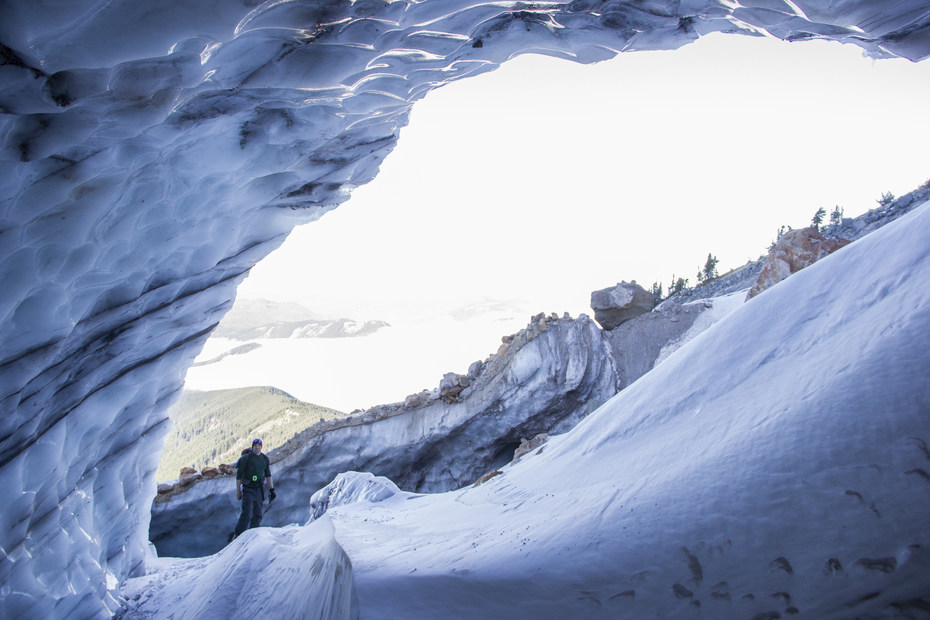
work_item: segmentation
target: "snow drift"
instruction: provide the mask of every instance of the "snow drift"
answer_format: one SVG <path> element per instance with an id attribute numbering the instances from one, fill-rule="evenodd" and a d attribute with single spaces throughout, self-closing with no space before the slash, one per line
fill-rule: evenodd
<path id="1" fill-rule="evenodd" d="M 1 506 L 0 615 L 106 617 L 119 607 L 111 592 L 121 580 L 144 570 L 148 510 L 168 406 L 177 397 L 184 371 L 230 304 L 237 284 L 296 224 L 311 221 L 345 200 L 351 189 L 370 180 L 395 143 L 412 104 L 436 86 L 492 69 L 517 54 L 534 51 L 586 63 L 603 60 L 621 51 L 676 48 L 712 31 L 768 34 L 784 39 L 826 38 L 857 43 L 873 54 L 923 58 L 930 54 L 930 8 L 918 0 L 884 3 L 814 0 L 748 6 L 711 0 L 639 2 L 505 3 L 340 1 L 331 2 L 222 0 L 170 1 L 157 3 L 16 0 L 0 4 L 0 284 L 0 479 L 12 500 Z"/>
<path id="2" fill-rule="evenodd" d="M 333 527 L 327 518 L 307 527 L 263 528 L 249 530 L 220 552 L 208 559 L 186 560 L 154 560 L 151 565 L 157 569 L 152 576 L 137 579 L 122 593 L 138 607 L 132 617 L 188 619 L 248 617 L 353 619 L 358 617 L 358 604 L 353 585 L 351 564 L 341 547 L 335 542 Z M 153 611 L 145 611 L 151 601 L 159 602 Z"/>

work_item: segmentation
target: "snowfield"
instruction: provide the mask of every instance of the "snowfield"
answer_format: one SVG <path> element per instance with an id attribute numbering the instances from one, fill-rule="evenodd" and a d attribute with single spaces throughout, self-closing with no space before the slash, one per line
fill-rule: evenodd
<path id="1" fill-rule="evenodd" d="M 304 527 L 253 531 L 210 559 L 158 562 L 165 567 L 123 588 L 133 601 L 125 617 L 222 617 L 230 599 L 270 617 L 293 617 L 295 595 L 325 602 L 354 588 L 359 606 L 319 607 L 320 617 L 405 618 L 777 618 L 926 617 L 930 608 L 930 448 L 930 349 L 930 208 L 926 205 L 839 251 L 734 310 L 566 433 L 480 486 L 434 495 L 412 495 L 369 475 L 347 473 L 314 498 L 319 519 Z M 232 552 L 255 558 L 273 557 L 246 592 L 242 580 L 224 579 Z M 328 545 L 330 522 L 353 570 L 297 583 L 293 575 L 314 562 L 334 572 L 340 554 Z M 212 575 L 214 608 L 193 594 L 204 575 Z"/>

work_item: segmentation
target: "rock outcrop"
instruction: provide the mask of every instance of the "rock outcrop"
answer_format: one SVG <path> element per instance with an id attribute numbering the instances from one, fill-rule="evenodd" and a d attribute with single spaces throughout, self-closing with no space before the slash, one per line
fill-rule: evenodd
<path id="1" fill-rule="evenodd" d="M 446 373 L 441 381 L 439 386 L 440 394 L 440 398 L 447 403 L 460 402 L 459 396 L 470 384 L 470 380 L 468 376 L 455 373 Z"/>
<path id="2" fill-rule="evenodd" d="M 634 281 L 630 282 L 620 282 L 616 286 L 592 292 L 591 297 L 591 307 L 594 311 L 594 319 L 606 330 L 613 330 L 625 322 L 651 310 L 655 305 L 654 295 L 644 289 Z"/>
<path id="3" fill-rule="evenodd" d="M 343 471 L 364 471 L 389 478 L 404 490 L 415 492 L 445 491 L 474 483 L 482 475 L 511 461 L 523 438 L 566 431 L 617 392 L 616 371 L 605 335 L 589 317 L 574 319 L 540 314 L 524 329 L 508 338 L 496 354 L 471 366 L 467 375 L 446 374 L 439 389 L 412 395 L 402 403 L 381 406 L 340 419 L 317 424 L 280 447 L 269 452 L 278 496 L 263 524 L 278 525 L 307 520 L 310 496 Z M 165 495 L 153 505 L 150 535 L 160 554 L 187 557 L 208 554 L 222 548 L 238 514 L 232 477 L 204 478 L 187 491 Z M 228 528 L 216 528 L 217 515 L 226 515 Z"/>
<path id="4" fill-rule="evenodd" d="M 768 255 L 757 280 L 746 297 L 750 299 L 794 273 L 805 268 L 849 243 L 847 239 L 827 239 L 815 228 L 809 227 L 804 229 L 789 230 L 777 242 Z"/>
<path id="5" fill-rule="evenodd" d="M 761 268 L 761 260 L 750 263 L 692 289 L 686 289 L 662 302 L 651 311 L 642 314 L 605 333 L 611 348 L 618 375 L 618 389 L 623 389 L 648 372 L 662 359 L 669 346 L 681 341 L 687 334 L 694 335 L 711 324 L 713 320 L 698 320 L 706 311 L 715 307 L 719 299 L 748 289 L 756 279 Z"/>
<path id="6" fill-rule="evenodd" d="M 513 460 L 516 461 L 531 452 L 538 449 L 541 451 L 543 445 L 548 441 L 549 437 L 548 433 L 541 433 L 528 440 L 524 439 L 515 451 L 514 453 Z"/>
<path id="7" fill-rule="evenodd" d="M 843 218 L 838 222 L 830 224 L 823 229 L 824 235 L 829 238 L 841 238 L 855 241 L 901 217 L 927 201 L 930 196 L 930 178 L 917 189 L 901 196 L 889 203 L 883 202 L 877 207 L 855 218 Z"/>

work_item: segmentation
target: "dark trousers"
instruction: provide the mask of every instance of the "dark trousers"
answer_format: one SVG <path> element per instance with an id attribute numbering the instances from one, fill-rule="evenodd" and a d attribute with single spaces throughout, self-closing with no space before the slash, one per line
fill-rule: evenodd
<path id="1" fill-rule="evenodd" d="M 243 531 L 259 526 L 262 518 L 262 502 L 263 500 L 261 487 L 250 488 L 248 487 L 242 487 L 241 514 L 235 529 L 236 536 L 240 535 Z"/>

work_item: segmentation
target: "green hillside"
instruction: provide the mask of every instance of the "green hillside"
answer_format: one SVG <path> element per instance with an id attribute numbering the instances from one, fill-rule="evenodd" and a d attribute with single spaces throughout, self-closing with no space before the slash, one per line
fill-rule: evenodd
<path id="1" fill-rule="evenodd" d="M 344 416 L 341 412 L 301 401 L 278 389 L 269 387 L 249 387 L 245 388 L 202 392 L 198 391 L 185 391 L 169 413 L 174 425 L 166 438 L 165 447 L 156 476 L 159 481 L 176 478 L 181 467 L 190 466 L 200 469 L 204 466 L 235 462 L 243 448 L 249 446 L 253 437 L 262 437 L 266 451 L 281 445 L 295 434 L 318 422 Z"/>

